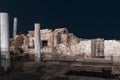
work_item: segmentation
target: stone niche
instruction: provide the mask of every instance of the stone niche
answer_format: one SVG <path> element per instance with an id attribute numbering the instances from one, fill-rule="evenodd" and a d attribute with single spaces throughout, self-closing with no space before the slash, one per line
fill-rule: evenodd
<path id="1" fill-rule="evenodd" d="M 53 33 L 54 37 L 54 47 L 58 46 L 57 45 L 57 44 L 61 44 L 61 43 L 65 45 L 67 45 L 68 41 L 68 30 L 65 28 L 61 28 L 59 29 L 55 29 Z"/>
<path id="2" fill-rule="evenodd" d="M 91 47 L 92 51 L 91 49 L 92 57 L 95 58 L 104 58 L 104 39 L 96 38 L 98 39 L 92 39 Z"/>

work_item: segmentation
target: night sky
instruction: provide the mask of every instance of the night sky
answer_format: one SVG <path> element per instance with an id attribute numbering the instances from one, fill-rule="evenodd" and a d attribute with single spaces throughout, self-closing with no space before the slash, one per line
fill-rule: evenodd
<path id="1" fill-rule="evenodd" d="M 95 38 L 100 37 L 98 38 L 113 39 L 120 39 L 120 1 L 118 0 L 0 0 L 0 11 L 3 12 L 8 12 L 10 16 L 10 33 L 12 34 L 13 17 L 17 17 L 18 19 L 18 33 L 22 33 L 26 34 L 28 31 L 29 30 L 34 30 L 34 23 L 40 23 L 42 29 L 48 28 L 49 29 L 53 29 L 62 27 L 66 27 L 69 31 L 70 32 L 74 33 L 77 36 L 81 38 Z"/>

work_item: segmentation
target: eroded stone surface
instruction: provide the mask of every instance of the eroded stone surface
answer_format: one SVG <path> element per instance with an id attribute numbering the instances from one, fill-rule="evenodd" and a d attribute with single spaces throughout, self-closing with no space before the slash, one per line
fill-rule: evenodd
<path id="1" fill-rule="evenodd" d="M 85 58 L 83 59 L 96 58 L 102 58 L 110 60 L 114 58 L 116 59 L 113 60 L 119 60 L 119 57 L 117 57 L 115 58 L 114 55 L 120 55 L 120 41 L 116 40 L 105 40 L 100 38 L 94 39 L 85 39 L 77 38 L 73 33 L 69 33 L 67 29 L 65 28 L 59 28 L 54 30 L 48 29 L 44 29 L 40 30 L 40 34 L 41 52 L 43 58 L 50 59 L 78 59 Z M 34 55 L 34 31 L 29 31 L 27 35 L 16 35 L 14 38 L 10 39 L 10 49 L 13 53 L 16 49 L 16 47 L 18 47 L 23 50 L 23 53 L 26 54 L 30 54 Z M 16 51 L 15 53 L 17 53 Z"/>

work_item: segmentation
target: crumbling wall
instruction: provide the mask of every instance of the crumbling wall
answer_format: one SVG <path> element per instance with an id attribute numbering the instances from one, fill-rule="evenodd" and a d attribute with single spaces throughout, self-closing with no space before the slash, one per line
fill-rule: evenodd
<path id="1" fill-rule="evenodd" d="M 16 35 L 13 39 L 11 43 L 9 44 L 12 46 L 22 46 L 23 42 L 23 38 L 24 40 L 23 36 L 19 35 Z"/>
<path id="2" fill-rule="evenodd" d="M 74 34 L 67 32 L 69 31 L 65 28 L 58 28 L 60 29 L 55 29 L 54 31 L 47 29 L 40 30 L 41 36 L 40 34 L 41 46 L 41 54 L 47 54 L 46 58 L 53 59 L 58 59 L 64 57 L 64 59 L 67 59 L 69 56 L 69 60 L 71 58 L 78 59 L 85 58 L 83 59 L 96 58 L 100 58 L 100 56 L 103 60 L 104 58 L 110 60 L 114 58 L 114 60 L 116 60 L 115 56 L 118 55 L 116 56 L 120 55 L 120 41 L 114 40 L 105 40 L 100 38 L 94 39 L 81 39 L 75 36 L 74 35 Z M 16 35 L 14 38 L 10 39 L 10 50 L 15 53 L 21 53 L 21 51 L 21 50 L 25 52 L 22 52 L 23 53 L 29 54 L 33 56 L 34 54 L 34 31 L 28 31 L 30 32 L 26 35 Z M 45 45 L 46 44 L 48 45 L 44 46 L 43 46 L 43 41 L 46 41 Z M 120 59 L 120 58 L 117 57 L 117 60 Z"/>
<path id="3" fill-rule="evenodd" d="M 55 29 L 53 33 L 54 35 L 54 48 L 55 46 L 56 48 L 57 44 L 61 44 L 62 43 L 66 45 L 67 45 L 68 41 L 68 30 L 65 28 L 61 28 L 59 29 Z"/>
<path id="4" fill-rule="evenodd" d="M 24 35 L 16 35 L 12 38 L 14 39 L 10 39 L 10 48 L 11 56 L 21 56 L 23 54 L 24 50 L 24 48 L 22 48 L 22 46 L 24 43 Z"/>
<path id="5" fill-rule="evenodd" d="M 83 54 L 83 57 L 87 59 L 87 58 L 91 58 L 91 40 L 83 40 L 82 42 L 81 40 L 77 47 L 77 51 L 79 51 L 82 56 Z"/>
<path id="6" fill-rule="evenodd" d="M 63 56 L 72 56 L 72 54 L 70 53 L 72 53 L 70 49 L 70 48 L 63 44 L 59 44 L 56 48 L 58 54 L 59 54 Z"/>
<path id="7" fill-rule="evenodd" d="M 80 39 L 76 37 L 73 33 L 69 33 L 69 37 L 68 41 L 69 45 L 74 45 L 78 44 L 80 40 L 78 40 Z"/>
<path id="8" fill-rule="evenodd" d="M 71 56 L 74 56 L 79 55 L 80 51 L 78 50 L 77 49 L 78 45 L 80 41 L 73 33 L 69 33 L 68 39 L 68 43 L 69 51 L 71 52 Z"/>
<path id="9" fill-rule="evenodd" d="M 41 43 L 42 45 L 42 41 L 47 41 L 47 46 L 53 47 L 51 46 L 53 46 L 53 34 L 52 30 L 44 29 L 45 30 L 40 30 L 40 32 L 41 36 L 40 34 L 41 38 L 40 36 Z"/>
<path id="10" fill-rule="evenodd" d="M 105 46 L 104 50 L 105 58 L 107 59 L 111 59 L 113 55 L 118 54 L 116 55 L 120 55 L 120 41 L 112 40 L 105 40 L 104 43 Z"/>
<path id="11" fill-rule="evenodd" d="M 27 35 L 28 39 L 28 48 L 34 48 L 34 31 L 29 31 Z"/>
<path id="12" fill-rule="evenodd" d="M 25 51 L 22 53 L 27 54 L 29 53 L 28 43 L 29 45 L 29 40 L 28 36 L 23 36 L 24 40 L 23 41 L 22 47 L 24 50 Z"/>

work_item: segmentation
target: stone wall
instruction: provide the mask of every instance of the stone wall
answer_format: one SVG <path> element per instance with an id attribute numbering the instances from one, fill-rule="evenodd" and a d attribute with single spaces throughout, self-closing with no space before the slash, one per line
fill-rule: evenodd
<path id="1" fill-rule="evenodd" d="M 91 40 L 82 40 L 84 41 L 80 41 L 79 46 L 80 44 L 80 48 L 81 49 L 77 48 L 77 51 L 81 53 L 83 56 L 84 54 L 84 58 L 91 58 Z"/>
<path id="2" fill-rule="evenodd" d="M 40 31 L 41 37 L 40 41 L 41 39 L 41 43 L 42 45 L 42 41 L 47 41 L 47 46 L 48 46 L 52 47 L 53 45 L 53 34 L 52 30 L 45 29 Z"/>
<path id="3" fill-rule="evenodd" d="M 105 40 L 104 43 L 105 47 L 104 48 L 104 52 L 106 59 L 112 59 L 110 58 L 114 55 L 120 55 L 120 41 L 114 40 Z"/>
<path id="4" fill-rule="evenodd" d="M 77 59 L 82 59 L 99 58 L 111 60 L 113 59 L 116 60 L 116 59 L 118 60 L 120 59 L 119 57 L 115 58 L 116 54 L 118 57 L 120 54 L 120 41 L 116 40 L 105 40 L 100 38 L 94 39 L 81 39 L 77 37 L 72 33 L 69 33 L 67 29 L 65 28 L 59 28 L 54 30 L 46 29 L 40 30 L 41 50 L 42 54 L 48 54 L 49 58 L 52 59 L 53 57 L 53 56 L 57 58 L 66 57 Z M 17 53 L 15 50 L 16 48 L 18 49 L 16 50 L 21 49 L 25 52 L 22 53 L 29 54 L 33 54 L 34 56 L 34 31 L 29 31 L 27 35 L 16 35 L 14 38 L 10 39 L 10 45 L 11 51 Z"/>

